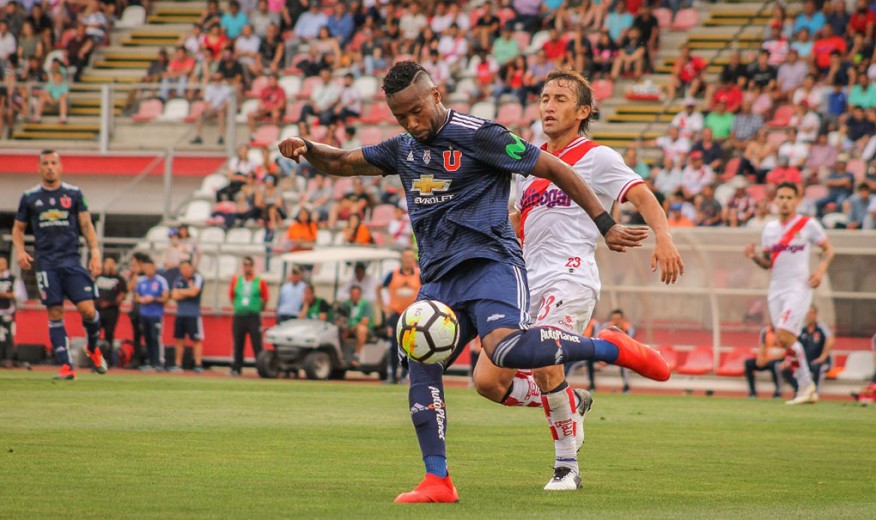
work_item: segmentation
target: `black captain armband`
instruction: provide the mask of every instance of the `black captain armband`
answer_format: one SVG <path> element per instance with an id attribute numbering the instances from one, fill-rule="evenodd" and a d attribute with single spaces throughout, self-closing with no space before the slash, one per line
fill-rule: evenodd
<path id="1" fill-rule="evenodd" d="M 600 233 L 604 236 L 607 234 L 610 229 L 616 225 L 616 223 L 609 213 L 604 211 L 594 219 L 594 223 L 595 223 Z"/>
<path id="2" fill-rule="evenodd" d="M 314 146 L 312 142 L 306 139 L 301 138 L 304 143 L 306 147 L 306 153 L 310 153 L 313 150 Z"/>

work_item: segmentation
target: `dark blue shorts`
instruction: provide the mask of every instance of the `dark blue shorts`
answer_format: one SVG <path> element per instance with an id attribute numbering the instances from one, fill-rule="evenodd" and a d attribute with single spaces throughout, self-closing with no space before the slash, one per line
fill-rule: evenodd
<path id="1" fill-rule="evenodd" d="M 37 271 L 36 276 L 42 303 L 47 307 L 62 306 L 65 298 L 69 299 L 72 303 L 77 304 L 82 301 L 93 300 L 96 293 L 94 282 L 88 271 L 80 265 L 62 267 Z"/>
<path id="2" fill-rule="evenodd" d="M 529 305 L 529 292 L 525 270 L 509 264 L 485 259 L 474 259 L 461 264 L 439 280 L 422 285 L 417 299 L 421 300 L 428 299 L 440 301 L 453 309 L 460 323 L 460 343 L 448 362 L 447 367 L 457 357 L 462 348 L 477 335 L 482 338 L 497 328 L 512 328 L 517 329 L 528 328 L 532 321 L 528 313 Z"/>
<path id="3" fill-rule="evenodd" d="M 201 317 L 176 316 L 174 324 L 174 339 L 181 340 L 187 336 L 194 341 L 198 341 L 203 339 L 203 326 Z"/>

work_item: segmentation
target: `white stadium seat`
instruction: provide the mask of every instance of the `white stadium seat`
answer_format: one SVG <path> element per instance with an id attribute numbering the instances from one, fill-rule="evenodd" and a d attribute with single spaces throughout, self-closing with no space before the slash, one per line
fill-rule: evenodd
<path id="1" fill-rule="evenodd" d="M 248 114 L 255 111 L 258 107 L 259 100 L 255 99 L 246 99 L 243 103 L 239 112 L 235 119 L 236 123 L 247 123 L 248 119 L 247 118 Z"/>
<path id="2" fill-rule="evenodd" d="M 183 121 L 189 112 L 189 102 L 184 99 L 170 99 L 165 105 L 162 114 L 156 118 L 157 121 L 172 122 L 178 122 Z"/>
<path id="3" fill-rule="evenodd" d="M 199 189 L 194 194 L 195 198 L 209 199 L 213 200 L 217 191 L 228 184 L 228 180 L 226 175 L 221 173 L 214 173 L 204 178 Z"/>
<path id="4" fill-rule="evenodd" d="M 221 255 L 218 260 L 218 271 L 220 280 L 230 280 L 236 273 L 237 275 L 239 261 L 237 256 L 231 255 Z"/>
<path id="5" fill-rule="evenodd" d="M 853 351 L 848 356 L 843 371 L 838 374 L 837 379 L 844 381 L 864 381 L 870 378 L 874 371 L 873 353 L 868 350 L 866 351 Z"/>
<path id="6" fill-rule="evenodd" d="M 251 244 L 252 232 L 246 228 L 233 228 L 228 230 L 225 236 L 225 244 Z"/>
<path id="7" fill-rule="evenodd" d="M 279 86 L 285 91 L 288 100 L 296 97 L 301 88 L 302 81 L 300 77 L 296 76 L 283 76 L 278 81 Z"/>
<path id="8" fill-rule="evenodd" d="M 491 101 L 483 101 L 473 104 L 471 110 L 471 115 L 484 119 L 488 119 L 491 120 L 495 118 L 496 112 L 496 108 L 495 104 Z"/>
<path id="9" fill-rule="evenodd" d="M 225 241 L 225 230 L 219 227 L 206 227 L 201 233 L 199 239 L 199 245 L 203 251 L 216 251 L 220 245 Z"/>
<path id="10" fill-rule="evenodd" d="M 132 29 L 137 28 L 145 24 L 146 20 L 146 11 L 144 7 L 137 5 L 132 5 L 125 8 L 120 19 L 114 24 L 116 29 Z"/>
<path id="11" fill-rule="evenodd" d="M 200 225 L 204 224 L 210 216 L 212 212 L 212 202 L 201 200 L 192 200 L 188 205 L 185 212 L 181 218 L 182 222 L 189 224 Z"/>
<path id="12" fill-rule="evenodd" d="M 354 87 L 360 93 L 362 100 L 369 100 L 373 98 L 377 95 L 379 87 L 377 79 L 371 76 L 363 76 L 356 79 L 354 83 Z"/>

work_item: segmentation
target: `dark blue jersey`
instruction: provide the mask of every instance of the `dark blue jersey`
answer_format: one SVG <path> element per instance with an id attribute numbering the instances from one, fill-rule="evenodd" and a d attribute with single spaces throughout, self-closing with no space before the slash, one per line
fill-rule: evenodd
<path id="1" fill-rule="evenodd" d="M 177 301 L 177 316 L 196 317 L 201 316 L 201 291 L 196 296 L 184 298 Z M 181 275 L 176 277 L 172 285 L 172 289 L 180 289 L 187 290 L 196 287 L 203 290 L 204 281 L 202 276 L 198 273 L 194 273 L 191 280 L 185 278 Z"/>
<path id="2" fill-rule="evenodd" d="M 475 258 L 484 258 L 505 262 L 523 268 L 524 264 L 519 244 L 508 218 L 511 173 L 529 175 L 541 151 L 496 123 L 449 110 L 447 121 L 429 142 L 421 142 L 406 134 L 396 136 L 376 145 L 362 147 L 364 158 L 384 171 L 386 175 L 398 174 L 404 187 L 413 230 L 419 247 L 419 259 L 423 283 L 438 279 L 464 260 Z"/>
<path id="3" fill-rule="evenodd" d="M 82 264 L 79 253 L 80 237 L 79 213 L 88 211 L 88 207 L 80 188 L 62 182 L 60 187 L 54 190 L 47 190 L 41 184 L 24 192 L 21 198 L 16 217 L 17 221 L 30 223 L 32 232 L 35 238 L 35 266 L 37 270 L 45 270 L 54 267 L 68 267 Z"/>

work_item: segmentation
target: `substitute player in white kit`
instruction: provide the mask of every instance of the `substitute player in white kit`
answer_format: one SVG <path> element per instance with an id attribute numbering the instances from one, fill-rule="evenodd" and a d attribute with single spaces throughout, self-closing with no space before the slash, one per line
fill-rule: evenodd
<path id="1" fill-rule="evenodd" d="M 778 342 L 791 360 L 791 367 L 798 384 L 798 394 L 786 404 L 792 405 L 817 402 L 818 397 L 803 348 L 797 340 L 807 312 L 811 306 L 814 288 L 818 287 L 834 256 L 834 251 L 822 227 L 817 220 L 796 213 L 800 193 L 796 184 L 785 182 L 777 187 L 775 200 L 778 210 L 779 220 L 767 223 L 762 232 L 760 253 L 755 244 L 747 245 L 744 254 L 762 268 L 770 270 L 770 280 L 768 292 L 768 306 Z M 821 261 L 815 272 L 810 274 L 810 254 L 812 244 L 821 248 Z"/>
<path id="2" fill-rule="evenodd" d="M 529 177 L 518 180 L 519 196 L 513 216 L 523 247 L 532 304 L 530 313 L 538 326 L 554 327 L 563 331 L 579 334 L 589 321 L 598 298 L 601 285 L 595 259 L 596 243 L 599 233 L 592 219 L 559 188 L 549 180 Z M 607 212 L 614 203 L 628 200 L 636 206 L 655 233 L 657 244 L 652 259 L 652 271 L 661 266 L 661 281 L 672 284 L 683 271 L 683 264 L 670 235 L 664 211 L 640 177 L 625 164 L 620 154 L 585 137 L 593 111 L 593 95 L 589 82 L 576 72 L 569 70 L 556 70 L 548 76 L 540 100 L 541 119 L 548 142 L 541 147 L 568 164 L 590 185 Z M 474 376 L 475 385 L 482 396 L 508 406 L 543 406 L 555 443 L 555 460 L 554 477 L 545 485 L 545 490 L 574 490 L 582 487 L 576 452 L 583 440 L 583 414 L 589 406 L 590 395 L 582 390 L 556 392 L 555 387 L 566 384 L 562 367 L 552 367 L 531 371 L 517 371 L 496 367 L 485 355 L 478 360 Z"/>

